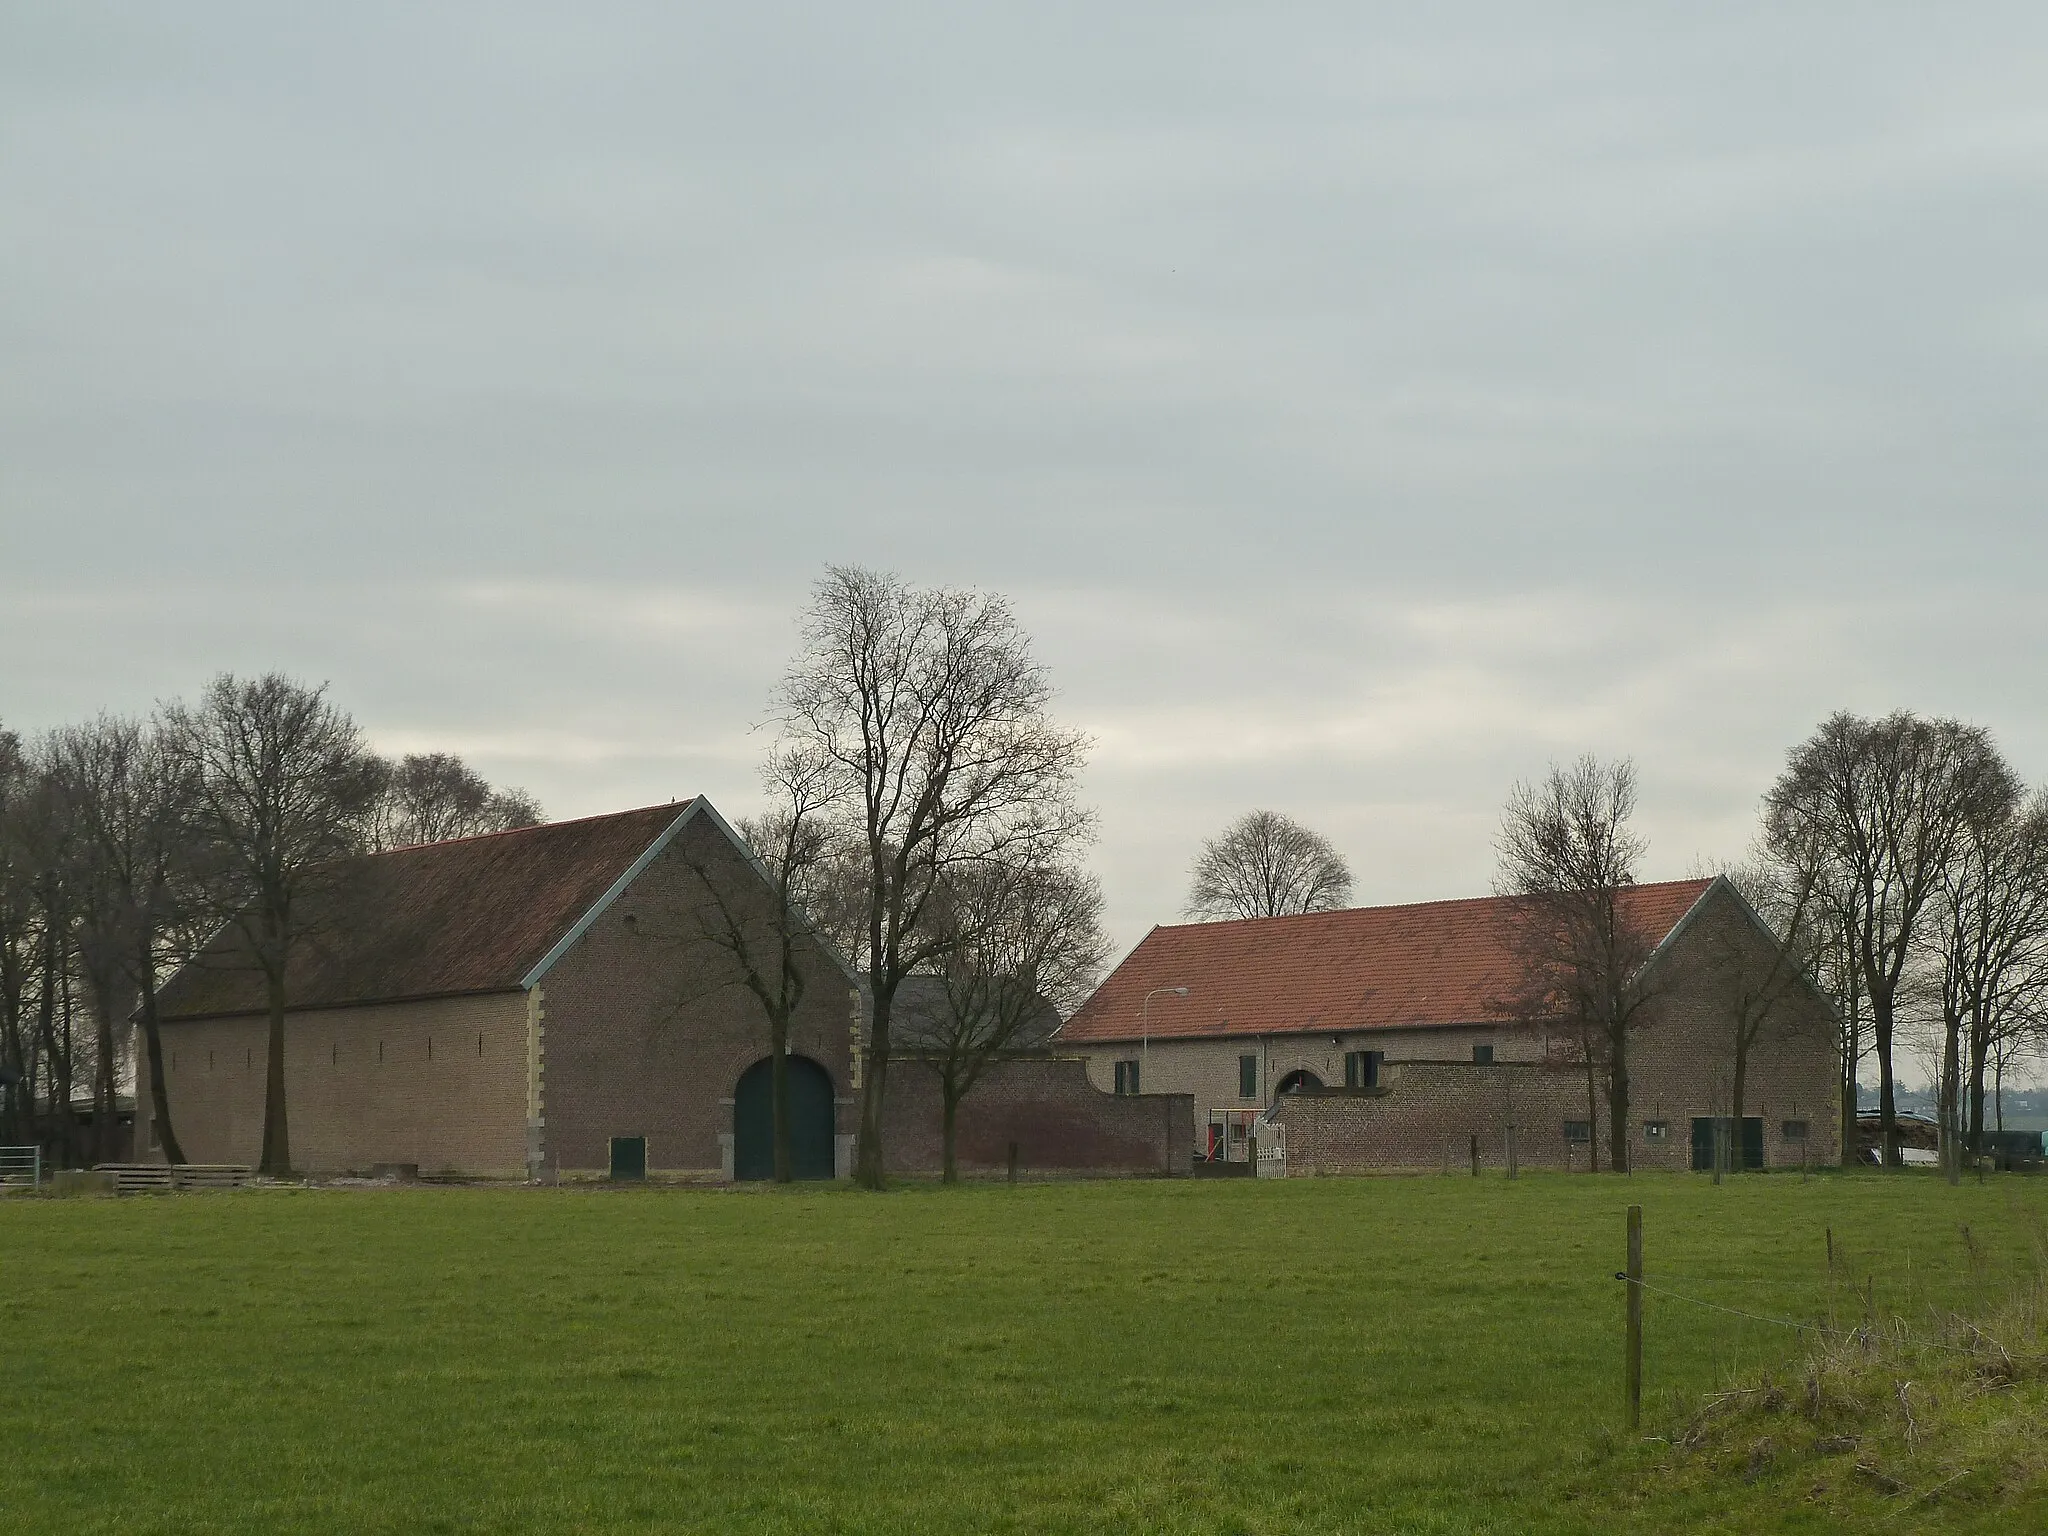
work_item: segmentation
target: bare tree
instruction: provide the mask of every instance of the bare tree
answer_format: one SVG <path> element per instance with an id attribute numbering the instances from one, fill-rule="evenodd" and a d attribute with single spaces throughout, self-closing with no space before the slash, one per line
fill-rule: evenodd
<path id="1" fill-rule="evenodd" d="M 1254 809 L 1205 842 L 1191 869 L 1191 886 L 1183 914 L 1195 919 L 1243 919 L 1333 910 L 1349 902 L 1353 883 L 1348 865 L 1326 838 L 1282 814 Z"/>
<path id="2" fill-rule="evenodd" d="M 1553 767 L 1542 784 L 1516 783 L 1496 843 L 1498 893 L 1520 898 L 1510 906 L 1508 941 L 1516 957 L 1520 997 L 1509 1006 L 1522 1016 L 1552 1021 L 1577 1040 L 1588 1076 L 1589 1115 L 1597 1127 L 1597 1079 L 1604 1077 L 1608 1103 L 1610 1164 L 1616 1172 L 1627 1172 L 1629 1115 L 1628 1040 L 1649 998 L 1643 971 L 1656 940 L 1627 918 L 1620 892 L 1632 884 L 1645 844 L 1628 826 L 1636 801 L 1635 771 L 1627 760 L 1604 765 L 1589 753 L 1567 768 Z M 1598 1168 L 1597 1131 L 1592 1139 L 1593 1167 Z"/>
<path id="3" fill-rule="evenodd" d="M 1943 1125 L 1945 1164 L 1952 1182 L 1959 1178 L 1962 1149 L 1981 1154 L 1987 1077 L 2001 1041 L 2025 1033 L 2048 981 L 2048 793 L 2022 800 L 2017 779 L 2008 774 L 2004 794 L 1990 792 L 1968 817 L 1959 854 L 1944 868 L 1930 943 L 1938 981 L 1938 1009 L 1942 1027 L 1940 1119 Z"/>
<path id="4" fill-rule="evenodd" d="M 1006 602 L 1001 597 L 953 589 L 916 590 L 896 576 L 854 567 L 832 567 L 817 585 L 802 621 L 801 649 L 778 690 L 779 751 L 794 754 L 827 775 L 844 838 L 859 851 L 863 891 L 859 956 L 867 975 L 872 1013 L 863 1084 L 856 1181 L 872 1190 L 883 1185 L 883 1117 L 895 995 L 905 976 L 937 966 L 962 939 L 957 931 L 931 922 L 934 895 L 952 871 L 987 860 L 1012 861 L 1070 840 L 1089 819 L 1074 800 L 1085 740 L 1051 721 L 1052 686 Z"/>
<path id="5" fill-rule="evenodd" d="M 368 843 L 374 852 L 537 825 L 544 818 L 539 803 L 522 789 L 496 789 L 453 753 L 410 754 L 395 762 L 379 760 L 380 784 L 371 819 Z"/>
<path id="6" fill-rule="evenodd" d="M 306 933 L 303 900 L 329 864 L 363 845 L 363 823 L 373 807 L 381 775 L 355 723 L 326 699 L 325 692 L 275 673 L 248 680 L 222 674 L 210 684 L 195 707 L 176 706 L 164 712 L 167 739 L 193 790 L 193 833 L 218 904 L 265 980 L 269 1020 L 261 1172 L 288 1177 L 291 1168 L 284 1071 L 285 1028 L 290 960 Z"/>
<path id="7" fill-rule="evenodd" d="M 195 914 L 191 834 L 192 789 L 157 725 L 103 715 L 93 723 L 58 732 L 54 753 L 67 815 L 78 832 L 86 919 L 82 948 L 103 953 L 103 964 L 86 963 L 87 973 L 118 976 L 121 1002 L 133 996 L 147 1059 L 153 1124 L 168 1162 L 185 1161 L 170 1114 L 156 999 L 161 973 L 190 952 Z"/>
<path id="8" fill-rule="evenodd" d="M 1806 850 L 1823 864 L 1823 879 L 1840 890 L 1862 994 L 1868 1001 L 1879 1068 L 1883 1158 L 1888 1167 L 1899 1164 L 1893 1051 L 1902 986 L 1921 939 L 1929 905 L 1938 895 L 1944 873 L 1961 848 L 1968 818 L 2000 790 L 2002 765 L 1985 731 L 1949 720 L 1926 721 L 1905 711 L 1871 722 L 1844 712 L 1831 716 L 1809 740 L 1795 749 L 1766 802 L 1766 843 L 1774 849 Z"/>
<path id="9" fill-rule="evenodd" d="M 39 946 L 35 937 L 35 871 L 27 822 L 34 791 L 28 763 L 19 734 L 0 729 L 0 1112 L 0 1137 L 15 1143 L 35 1138 L 35 1082 L 31 1017 L 31 978 Z"/>
<path id="10" fill-rule="evenodd" d="M 764 816 L 742 823 L 740 831 L 770 884 L 772 897 L 765 907 L 748 892 L 735 891 L 721 872 L 685 852 L 703 894 L 696 913 L 697 934 L 727 955 L 734 979 L 758 1002 L 768 1027 L 770 1066 L 773 1182 L 789 1183 L 793 1176 L 788 1060 L 791 1023 L 807 992 L 806 953 L 819 943 L 819 932 L 806 911 L 807 902 L 833 858 L 826 815 L 832 791 L 831 777 L 814 758 L 786 751 L 770 757 L 762 772 L 771 803 Z"/>
<path id="11" fill-rule="evenodd" d="M 957 871 L 944 892 L 941 924 L 955 929 L 959 938 L 944 958 L 932 1001 L 912 1023 L 908 1041 L 938 1076 L 942 1111 L 942 1180 L 956 1183 L 958 1109 L 992 1062 L 1021 1045 L 1041 1044 L 1090 991 L 1108 957 L 1108 942 L 1101 928 L 1102 895 L 1096 880 L 1063 859 L 1012 864 L 992 862 Z"/>

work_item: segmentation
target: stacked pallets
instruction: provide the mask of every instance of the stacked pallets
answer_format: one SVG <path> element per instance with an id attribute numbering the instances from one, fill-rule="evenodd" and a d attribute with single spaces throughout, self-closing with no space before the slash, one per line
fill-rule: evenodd
<path id="1" fill-rule="evenodd" d="M 95 1170 L 112 1176 L 116 1193 L 169 1192 L 215 1189 L 238 1189 L 246 1186 L 252 1170 L 245 1165 L 195 1164 L 107 1164 L 96 1165 Z"/>

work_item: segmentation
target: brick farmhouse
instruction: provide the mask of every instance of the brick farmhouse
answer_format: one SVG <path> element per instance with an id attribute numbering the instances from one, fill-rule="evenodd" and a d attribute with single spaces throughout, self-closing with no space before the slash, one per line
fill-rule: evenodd
<path id="1" fill-rule="evenodd" d="M 1502 1001 L 1519 993 L 1512 898 L 1487 898 L 1154 928 L 1057 1035 L 1060 1048 L 1084 1056 L 1096 1086 L 1115 1092 L 1193 1095 L 1198 1158 L 1243 1163 L 1255 1142 L 1293 1174 L 1462 1165 L 1474 1154 L 1495 1168 L 1509 1157 L 1510 1126 L 1519 1164 L 1580 1169 L 1611 1160 L 1605 1092 L 1590 1093 L 1582 1058 L 1557 1025 L 1513 1018 Z M 1647 999 L 1630 1040 L 1631 1164 L 1652 1169 L 1710 1165 L 1717 1124 L 1731 1160 L 1757 1167 L 1832 1162 L 1838 1158 L 1836 1020 L 1830 1003 L 1783 957 L 1770 933 L 1729 881 L 1718 879 L 1632 886 L 1621 893 L 1622 916 L 1655 946 L 1638 979 Z M 1729 1124 L 1737 1018 L 1758 1021 L 1744 1072 L 1743 1126 Z"/>
<path id="2" fill-rule="evenodd" d="M 766 1016 L 716 934 L 727 911 L 765 940 L 774 934 L 775 889 L 747 847 L 707 801 L 701 799 L 364 856 L 323 869 L 302 906 L 305 933 L 287 975 L 286 1098 L 293 1165 L 309 1173 L 369 1172 L 382 1167 L 479 1177 L 574 1178 L 621 1172 L 708 1182 L 767 1177 L 771 1159 Z M 184 1155 L 193 1162 L 255 1163 L 260 1148 L 268 1027 L 263 979 L 230 925 L 165 985 L 160 1001 L 166 1093 Z M 1078 1060 L 1005 1063 L 963 1106 L 962 1147 L 970 1171 L 1003 1167 L 1014 1140 L 1027 1167 L 1092 1172 L 1185 1172 L 1190 1157 L 1190 1107 L 1097 1092 Z M 851 1169 L 867 1016 L 857 975 L 823 938 L 799 933 L 797 961 L 806 985 L 791 1025 L 792 1150 L 799 1178 L 842 1177 Z M 911 1061 L 892 1072 L 884 1138 L 897 1172 L 937 1170 L 936 1098 Z M 146 1080 L 138 1089 L 137 1155 L 162 1156 Z"/>

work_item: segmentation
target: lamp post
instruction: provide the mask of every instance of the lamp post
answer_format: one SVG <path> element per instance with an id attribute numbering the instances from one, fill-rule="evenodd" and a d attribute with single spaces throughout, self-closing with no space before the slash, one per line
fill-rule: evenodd
<path id="1" fill-rule="evenodd" d="M 1153 997 L 1160 995 L 1172 995 L 1183 998 L 1189 997 L 1191 989 L 1183 985 L 1152 988 L 1146 995 L 1141 1006 L 1141 1037 L 1140 1088 L 1142 1092 L 1147 1067 L 1149 1051 L 1149 1033 L 1147 1018 L 1150 1003 Z"/>

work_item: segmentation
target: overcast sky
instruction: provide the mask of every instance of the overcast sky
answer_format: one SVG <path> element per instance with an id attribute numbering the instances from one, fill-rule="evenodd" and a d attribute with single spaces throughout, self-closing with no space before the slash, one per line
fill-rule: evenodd
<path id="1" fill-rule="evenodd" d="M 331 686 L 386 751 L 451 748 L 567 817 L 704 792 L 731 813 L 750 809 L 763 712 L 810 584 L 829 561 L 1009 593 L 1095 750 L 1088 781 L 1117 941 L 1173 918 L 1200 838 L 1253 805 L 1285 810 L 1329 834 L 1352 861 L 1361 903 L 1483 893 L 1508 786 L 1584 749 L 1637 759 L 1653 879 L 1741 853 L 1783 754 L 1834 707 L 1950 712 L 1990 725 L 2029 778 L 2048 778 L 2043 428 L 2048 392 L 2048 8 L 2032 5 L 912 6 L 93 6 L 0 6 L 0 721 L 23 731 L 195 690 L 215 671 L 284 668 Z"/>

